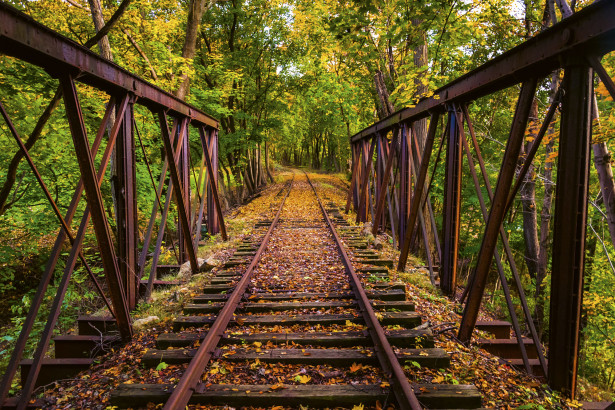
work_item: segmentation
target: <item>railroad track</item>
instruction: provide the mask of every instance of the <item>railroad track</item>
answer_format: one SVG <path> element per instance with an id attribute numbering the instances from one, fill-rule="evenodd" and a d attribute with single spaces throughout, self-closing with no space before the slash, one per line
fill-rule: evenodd
<path id="1" fill-rule="evenodd" d="M 385 408 L 391 403 L 400 408 L 476 408 L 481 406 L 481 396 L 473 385 L 409 384 L 412 366 L 446 368 L 450 361 L 449 353 L 434 347 L 432 332 L 423 327 L 411 301 L 407 301 L 403 284 L 389 282 L 387 265 L 391 262 L 379 258 L 376 252 L 369 250 L 357 227 L 349 226 L 333 203 L 323 204 L 309 176 L 296 174 L 279 196 L 283 196 L 274 219 L 256 222 L 256 231 L 239 246 L 234 255 L 203 290 L 174 322 L 174 333 L 159 335 L 156 349 L 147 351 L 141 362 L 154 368 L 161 363 L 188 365 L 177 386 L 158 384 L 123 384 L 111 396 L 111 404 L 124 408 L 146 407 L 150 403 L 166 403 L 164 408 L 183 409 L 187 405 L 275 407 L 350 407 L 360 404 Z M 360 262 L 356 272 L 352 261 Z"/>

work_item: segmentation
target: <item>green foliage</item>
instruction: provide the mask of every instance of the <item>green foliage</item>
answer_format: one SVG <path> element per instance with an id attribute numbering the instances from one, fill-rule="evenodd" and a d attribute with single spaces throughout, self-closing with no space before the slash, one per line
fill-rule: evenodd
<path id="1" fill-rule="evenodd" d="M 187 101 L 220 120 L 220 166 L 228 192 L 245 189 L 247 164 L 266 143 L 272 161 L 344 173 L 349 171 L 350 152 L 349 137 L 384 115 L 382 102 L 374 84 L 375 74 L 381 74 L 394 110 L 413 105 L 443 85 L 541 31 L 544 3 L 536 0 L 521 2 L 510 0 L 430 1 L 386 0 L 369 2 L 353 0 L 237 0 L 208 2 L 198 32 L 194 60 L 181 57 L 190 2 L 162 0 L 134 0 L 108 35 L 115 63 L 143 77 L 168 92 L 176 91 L 185 74 L 191 79 Z M 8 326 L 0 341 L 0 358 L 12 346 L 60 226 L 24 160 L 20 162 L 8 205 L 0 214 L 0 321 Z M 592 209 L 590 219 L 596 231 L 595 247 L 588 249 L 589 270 L 584 302 L 581 374 L 608 387 L 615 382 L 615 340 L 613 288 L 615 277 L 608 255 L 615 255 L 615 249 L 599 211 Z M 0 56 L 0 97 L 24 142 L 57 89 L 58 83 L 41 69 L 9 57 Z M 62 103 L 52 115 L 30 153 L 62 212 L 69 204 L 80 176 Z M 495 187 L 519 88 L 515 86 L 475 101 L 469 108 L 490 185 Z M 158 127 L 151 112 L 137 106 L 134 119 L 142 142 L 135 145 L 139 226 L 144 226 L 156 201 L 154 189 L 163 161 Z M 52 0 L 13 0 L 9 3 L 31 15 L 34 19 L 82 44 L 95 34 L 87 1 L 63 2 Z M 485 228 L 480 202 L 464 160 L 459 254 L 463 273 L 472 271 Z M 516 202 L 504 224 L 532 311 L 544 302 L 548 318 L 550 265 L 541 294 L 536 291 L 536 279 L 526 266 L 523 209 Z M 58 329 L 69 328 L 71 314 L 101 306 L 83 269 L 79 264 L 65 299 Z M 90 143 L 95 135 L 109 97 L 88 86 L 78 86 Z M 594 124 L 594 142 L 612 142 L 615 117 L 613 104 L 604 85 L 596 81 L 600 122 Z M 546 166 L 557 170 L 557 138 L 549 134 L 543 144 L 553 144 L 553 153 L 539 149 L 532 177 L 536 185 L 536 206 L 540 209 L 547 187 L 554 182 L 541 179 Z M 444 153 L 430 189 L 435 215 L 442 214 L 444 190 Z M 18 148 L 4 123 L 0 121 L 0 163 L 8 164 Z M 92 230 L 87 231 L 84 252 L 96 275 L 103 275 Z M 542 121 L 549 103 L 550 78 L 539 85 L 537 97 L 538 121 Z M 489 306 L 495 311 L 507 316 L 504 298 L 491 278 Z M 107 177 L 101 188 L 109 218 L 113 222 L 112 187 Z M 194 132 L 190 135 L 191 163 L 199 170 L 200 141 Z M 67 254 L 63 254 L 39 320 L 43 320 Z M 487 208 L 490 204 L 476 154 L 472 155 Z M 107 21 L 120 1 L 104 1 L 102 10 Z M 615 65 L 614 55 L 607 55 L 601 61 L 611 74 Z M 163 244 L 162 263 L 174 260 L 168 244 Z M 592 175 L 590 197 L 599 197 L 597 177 Z M 192 192 L 197 192 L 198 174 L 190 177 Z M 95 159 L 98 164 L 106 147 L 106 138 Z M 424 46 L 428 60 L 423 65 L 418 61 Z M 5 165 L 0 168 L 0 184 L 7 178 Z M 174 205 L 166 223 L 174 227 Z M 76 215 L 81 215 L 85 207 L 82 200 Z M 510 279 L 512 272 L 505 263 L 505 273 Z M 435 149 L 446 143 L 437 139 Z M 557 119 L 552 133 L 557 137 Z M 78 216 L 71 227 L 77 229 Z"/>

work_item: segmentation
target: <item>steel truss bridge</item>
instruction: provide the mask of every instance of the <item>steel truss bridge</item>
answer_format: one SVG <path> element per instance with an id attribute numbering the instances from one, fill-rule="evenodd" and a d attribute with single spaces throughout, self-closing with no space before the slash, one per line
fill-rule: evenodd
<path id="1" fill-rule="evenodd" d="M 599 61 L 615 47 L 615 1 L 601 0 L 511 50 L 451 82 L 411 108 L 403 109 L 352 136 L 352 174 L 346 209 L 355 208 L 358 222 L 373 221 L 373 234 L 388 228 L 401 249 L 397 270 L 404 270 L 412 244 L 420 241 L 437 256 L 427 252 L 429 269 L 434 277 L 437 265 L 441 291 L 454 298 L 457 280 L 463 156 L 479 199 L 485 223 L 475 271 L 464 294 L 465 306 L 458 336 L 463 342 L 470 342 L 493 261 L 499 271 L 525 368 L 531 372 L 528 356 L 521 335 L 521 320 L 516 314 L 503 265 L 508 262 L 513 275 L 512 283 L 520 297 L 524 319 L 536 346 L 541 346 L 502 223 L 553 119 L 561 111 L 553 236 L 548 355 L 538 348 L 540 365 L 552 388 L 575 395 L 583 282 L 594 77 L 598 76 L 615 99 L 615 85 Z M 148 249 L 153 242 L 156 220 L 166 221 L 173 200 L 177 208 L 179 262 L 188 261 L 194 273 L 199 269 L 196 252 L 204 216 L 210 233 L 226 234 L 217 187 L 218 163 L 218 122 L 210 116 L 35 21 L 4 3 L 0 3 L 0 52 L 42 68 L 58 80 L 81 176 L 68 211 L 62 215 L 4 106 L 0 100 L 0 112 L 59 220 L 60 230 L 6 372 L 0 384 L 0 403 L 4 403 L 66 240 L 71 247 L 53 304 L 20 398 L 24 407 L 33 392 L 76 262 L 80 259 L 114 318 L 123 341 L 132 337 L 130 311 L 136 307 L 140 294 L 141 278 L 148 262 L 156 273 L 165 224 L 161 223 L 157 235 L 156 250 L 148 261 Z M 491 188 L 468 108 L 473 101 L 518 84 L 520 91 L 496 186 Z M 160 145 L 166 159 L 156 189 L 156 199 L 141 244 L 137 237 L 136 154 L 142 144 L 134 120 L 135 104 L 149 108 L 159 130 Z M 528 124 L 531 104 L 541 80 L 559 69 L 565 74 L 529 153 L 519 157 Z M 88 137 L 76 84 L 83 83 L 108 95 L 108 101 L 96 135 Z M 106 292 L 89 268 L 80 248 L 91 219 L 97 239 L 106 282 Z M 115 185 L 117 238 L 113 239 L 100 188 L 111 160 L 116 164 L 118 177 Z M 195 203 L 191 203 L 190 170 L 190 130 L 198 137 L 202 159 Z M 434 214 L 429 194 L 439 162 L 444 165 L 444 199 L 442 215 Z M 83 193 L 87 206 L 76 233 L 70 228 Z M 425 140 L 416 139 L 415 127 L 421 122 L 429 124 Z M 428 229 L 437 232 L 436 218 L 441 218 L 442 235 L 428 236 Z M 151 291 L 155 274 L 151 275 L 146 287 Z M 481 187 L 481 178 L 488 194 L 485 199 Z M 498 241 L 504 250 L 504 256 L 497 252 Z M 102 158 L 96 168 L 96 155 Z M 476 175 L 476 164 L 483 175 Z"/>

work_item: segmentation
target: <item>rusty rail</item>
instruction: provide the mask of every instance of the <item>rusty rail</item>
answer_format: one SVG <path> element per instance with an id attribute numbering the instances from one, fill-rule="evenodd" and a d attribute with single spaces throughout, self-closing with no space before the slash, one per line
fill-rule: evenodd
<path id="1" fill-rule="evenodd" d="M 289 188 L 281 203 L 274 219 L 268 229 L 253 259 L 218 315 L 198 349 L 175 389 L 165 404 L 164 409 L 182 410 L 185 409 L 200 380 L 206 366 L 213 355 L 215 349 L 221 339 L 246 291 L 251 281 L 254 269 L 260 260 L 262 254 L 267 246 L 273 230 L 276 226 L 287 197 L 292 189 L 294 179 L 294 174 L 289 186 Z"/>
<path id="2" fill-rule="evenodd" d="M 383 329 L 378 320 L 365 291 L 360 281 L 344 248 L 340 238 L 320 199 L 314 186 L 306 173 L 305 174 L 307 179 L 314 193 L 329 228 L 334 238 L 348 275 L 359 306 L 375 348 L 376 355 L 384 372 L 387 377 L 395 395 L 398 404 L 401 409 L 412 409 L 414 410 L 423 408 L 419 402 L 390 344 L 387 339 Z"/>

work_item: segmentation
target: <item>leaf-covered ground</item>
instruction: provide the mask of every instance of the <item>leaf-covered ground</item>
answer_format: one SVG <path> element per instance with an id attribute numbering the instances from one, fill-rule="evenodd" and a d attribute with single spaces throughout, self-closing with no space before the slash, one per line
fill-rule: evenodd
<path id="1" fill-rule="evenodd" d="M 537 380 L 508 366 L 505 362 L 475 347 L 466 347 L 456 341 L 454 329 L 461 318 L 455 311 L 456 306 L 433 289 L 424 270 L 410 268 L 407 273 L 390 272 L 390 280 L 400 279 L 406 283 L 407 299 L 415 303 L 417 312 L 434 328 L 436 346 L 445 349 L 451 356 L 451 366 L 446 369 L 429 369 L 412 362 L 405 363 L 405 370 L 411 382 L 454 384 L 473 384 L 483 393 L 483 406 L 495 408 L 562 408 L 574 404 L 563 402 Z M 274 232 L 268 247 L 255 271 L 251 292 L 272 292 L 291 289 L 298 292 L 336 292 L 349 290 L 348 283 L 331 235 L 326 229 L 313 193 L 302 174 L 297 172 L 278 228 Z M 170 291 L 156 293 L 153 302 L 138 308 L 137 317 L 160 312 L 162 320 L 153 327 L 139 333 L 132 342 L 99 358 L 95 366 L 75 379 L 62 381 L 37 391 L 47 402 L 47 408 L 84 408 L 103 409 L 109 406 L 109 394 L 122 383 L 177 383 L 186 365 L 169 365 L 162 362 L 155 368 L 146 368 L 141 361 L 146 351 L 155 348 L 155 340 L 160 333 L 171 332 L 171 320 L 181 313 L 181 308 L 212 277 L 210 273 L 193 276 L 191 283 Z M 273 391 L 292 384 L 379 384 L 385 381 L 378 367 L 356 364 L 340 368 L 326 365 L 303 365 L 268 363 L 257 360 L 236 362 L 230 359 L 238 350 L 247 348 L 263 352 L 273 347 L 271 343 L 224 345 L 216 360 L 212 361 L 201 378 L 205 384 L 267 384 Z M 199 251 L 202 256 L 213 256 L 222 261 L 227 260 L 241 239 L 252 236 L 258 238 L 263 233 L 253 228 L 255 221 L 272 219 L 284 195 L 284 185 L 293 175 L 288 172 L 250 203 L 230 212 L 227 221 L 232 239 L 228 244 L 210 242 Z M 363 330 L 363 326 L 349 321 L 342 325 L 316 326 L 297 325 L 251 326 L 240 323 L 228 330 L 229 334 L 246 335 L 264 331 L 275 333 L 306 332 L 327 332 Z M 338 177 L 320 174 L 309 174 L 318 192 L 325 202 L 333 202 L 343 210 L 347 185 Z M 337 307 L 332 309 L 296 310 L 290 314 L 356 314 L 352 308 Z M 380 235 L 385 245 L 380 254 L 394 260 L 398 253 L 390 244 L 388 235 Z M 318 347 L 288 343 L 283 348 L 304 350 Z M 347 217 L 350 222 L 355 218 L 351 213 Z"/>

